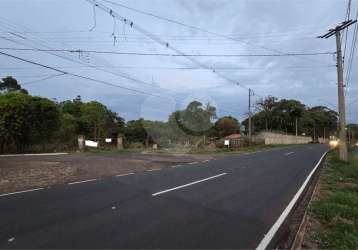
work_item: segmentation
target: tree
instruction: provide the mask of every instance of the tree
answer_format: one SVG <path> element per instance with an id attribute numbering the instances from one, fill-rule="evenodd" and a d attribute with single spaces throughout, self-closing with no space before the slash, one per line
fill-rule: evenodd
<path id="1" fill-rule="evenodd" d="M 267 98 L 259 100 L 256 104 L 256 106 L 259 111 L 262 115 L 263 118 L 265 122 L 265 127 L 266 131 L 271 130 L 273 125 L 272 123 L 274 115 L 274 112 L 277 105 L 277 98 L 272 96 L 268 96 Z"/>
<path id="2" fill-rule="evenodd" d="M 87 135 L 88 136 L 93 135 L 92 139 L 96 141 L 98 138 L 102 138 L 106 135 L 108 131 L 107 130 L 106 123 L 108 119 L 108 111 L 106 107 L 102 104 L 98 102 L 94 101 L 86 103 L 85 103 L 81 105 L 81 118 L 80 118 L 83 123 L 84 128 L 86 129 Z"/>
<path id="3" fill-rule="evenodd" d="M 239 133 L 240 131 L 240 125 L 238 120 L 237 119 L 230 116 L 226 116 L 226 117 L 219 118 L 215 123 L 214 127 L 215 133 L 216 135 L 220 137 L 224 137 L 235 133 Z"/>
<path id="4" fill-rule="evenodd" d="M 192 101 L 194 102 L 189 103 L 186 109 L 182 111 L 176 112 L 174 114 L 175 119 L 180 129 L 181 129 L 186 133 L 190 135 L 204 135 L 208 133 L 213 125 L 212 122 L 213 119 L 217 118 L 216 113 L 216 108 L 208 103 L 204 108 L 203 104 L 197 101 Z"/>
<path id="5" fill-rule="evenodd" d="M 31 97 L 30 113 L 31 127 L 31 131 L 32 144 L 41 144 L 45 150 L 45 144 L 51 141 L 53 136 L 58 129 L 60 124 L 60 112 L 58 108 L 54 102 L 46 98 L 38 97 Z"/>
<path id="6" fill-rule="evenodd" d="M 1 152 L 23 152 L 28 150 L 29 146 L 33 146 L 39 144 L 43 145 L 51 140 L 55 132 L 58 128 L 59 122 L 59 111 L 55 103 L 46 98 L 36 97 L 21 93 L 12 92 L 0 95 L 0 148 Z"/>
<path id="7" fill-rule="evenodd" d="M 2 78 L 2 81 L 0 81 L 0 93 L 21 92 L 19 93 L 28 94 L 28 91 L 25 89 L 23 89 L 16 79 L 10 76 L 6 76 L 8 77 Z"/>
<path id="8" fill-rule="evenodd" d="M 312 136 L 316 138 L 320 137 L 324 137 L 328 138 L 329 135 L 334 135 L 337 130 L 338 114 L 334 111 L 326 107 L 322 106 L 318 106 L 305 110 L 303 117 L 303 129 L 305 133 Z"/>
<path id="9" fill-rule="evenodd" d="M 144 121 L 142 118 L 138 120 L 136 120 L 128 121 L 124 131 L 125 131 L 124 134 L 127 141 L 133 142 L 137 142 L 145 144 L 148 144 L 148 134 L 146 130 L 143 125 Z"/>

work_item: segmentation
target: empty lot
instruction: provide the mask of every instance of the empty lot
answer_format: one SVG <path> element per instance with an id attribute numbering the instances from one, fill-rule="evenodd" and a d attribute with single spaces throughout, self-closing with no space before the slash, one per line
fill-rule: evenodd
<path id="1" fill-rule="evenodd" d="M 75 154 L 49 156 L 44 155 L 38 156 L 6 156 L 0 157 L 0 194 L 10 192 L 20 191 L 25 189 L 43 187 L 71 182 L 97 178 L 103 178 L 121 174 L 159 169 L 178 164 L 182 164 L 213 159 L 215 157 L 208 155 L 184 155 L 142 154 L 140 153 L 132 154 L 104 153 L 100 154 L 84 154 L 79 153 Z"/>

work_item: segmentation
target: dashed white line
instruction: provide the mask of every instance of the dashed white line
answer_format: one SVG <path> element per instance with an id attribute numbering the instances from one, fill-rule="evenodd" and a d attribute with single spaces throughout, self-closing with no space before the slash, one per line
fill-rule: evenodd
<path id="1" fill-rule="evenodd" d="M 15 237 L 12 237 L 8 239 L 8 242 L 13 242 L 15 239 Z"/>
<path id="2" fill-rule="evenodd" d="M 0 157 L 10 157 L 25 156 L 51 156 L 62 155 L 66 155 L 69 153 L 42 153 L 38 154 L 14 154 L 0 155 Z"/>
<path id="3" fill-rule="evenodd" d="M 285 156 L 288 156 L 294 154 L 296 152 L 288 152 L 290 153 L 286 153 Z"/>
<path id="4" fill-rule="evenodd" d="M 80 181 L 68 183 L 68 185 L 72 185 L 79 184 L 83 183 L 96 181 L 98 179 L 90 179 L 88 180 Z"/>
<path id="5" fill-rule="evenodd" d="M 181 165 L 173 165 L 175 166 L 171 166 L 171 168 L 175 168 L 183 166 Z"/>
<path id="6" fill-rule="evenodd" d="M 159 169 L 152 169 L 146 170 L 149 172 L 158 171 L 162 169 L 157 168 Z"/>
<path id="7" fill-rule="evenodd" d="M 129 173 L 125 174 L 121 174 L 115 176 L 117 177 L 120 177 L 125 176 L 132 175 L 135 173 Z"/>
<path id="8" fill-rule="evenodd" d="M 187 163 L 190 165 L 198 164 L 198 162 L 189 162 L 191 163 Z"/>
<path id="9" fill-rule="evenodd" d="M 13 193 L 0 194 L 0 198 L 1 197 L 12 195 L 23 193 L 25 193 L 35 191 L 42 190 L 45 188 L 38 188 L 34 189 L 26 190 L 22 191 L 12 192 Z"/>
<path id="10" fill-rule="evenodd" d="M 228 173 L 222 173 L 220 174 L 203 179 L 196 181 L 183 185 L 172 188 L 155 193 L 152 194 L 152 196 L 156 196 L 162 194 L 179 189 L 183 188 L 196 184 L 206 181 L 216 178 L 220 177 L 227 174 Z"/>

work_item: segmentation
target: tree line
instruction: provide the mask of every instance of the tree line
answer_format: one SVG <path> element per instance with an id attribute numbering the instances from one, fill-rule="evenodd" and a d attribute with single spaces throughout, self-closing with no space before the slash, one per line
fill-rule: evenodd
<path id="1" fill-rule="evenodd" d="M 260 100 L 256 104 L 256 112 L 252 118 L 254 131 L 277 131 L 289 134 L 296 134 L 296 128 L 298 135 L 305 135 L 314 138 L 322 137 L 329 138 L 329 136 L 336 135 L 338 118 L 338 113 L 324 106 L 309 107 L 297 100 L 285 99 L 279 100 L 277 97 L 269 96 Z M 247 125 L 249 121 L 245 120 L 243 124 Z"/>
<path id="2" fill-rule="evenodd" d="M 247 119 L 242 124 L 235 118 L 230 116 L 218 117 L 214 106 L 196 101 L 190 102 L 185 109 L 175 111 L 170 114 L 167 121 L 153 121 L 141 119 L 125 122 L 124 118 L 101 103 L 96 101 L 84 102 L 79 95 L 72 100 L 58 102 L 46 98 L 30 95 L 13 77 L 5 77 L 0 82 L 0 153 L 14 153 L 65 150 L 72 150 L 77 148 L 77 137 L 82 134 L 88 139 L 97 141 L 103 138 L 116 138 L 123 135 L 126 147 L 139 147 L 148 146 L 155 143 L 163 147 L 183 145 L 198 147 L 206 145 L 210 140 L 221 138 L 231 134 L 240 133 L 241 125 L 247 126 Z M 299 134 L 319 137 L 333 135 L 337 128 L 337 113 L 323 106 L 314 107 L 310 108 L 296 100 L 281 100 L 270 96 L 256 103 L 257 110 L 253 117 L 254 131 L 278 131 L 295 134 L 296 121 Z"/>

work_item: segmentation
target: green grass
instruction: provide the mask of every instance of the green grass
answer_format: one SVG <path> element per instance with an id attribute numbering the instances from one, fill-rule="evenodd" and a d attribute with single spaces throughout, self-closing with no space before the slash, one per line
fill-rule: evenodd
<path id="1" fill-rule="evenodd" d="M 319 221 L 322 226 L 321 232 L 317 232 L 319 245 L 320 248 L 331 249 L 358 249 L 358 159 L 351 154 L 348 164 L 339 160 L 337 152 L 335 151 L 329 154 L 322 173 L 320 183 L 321 184 L 320 197 L 310 205 L 310 214 Z"/>

